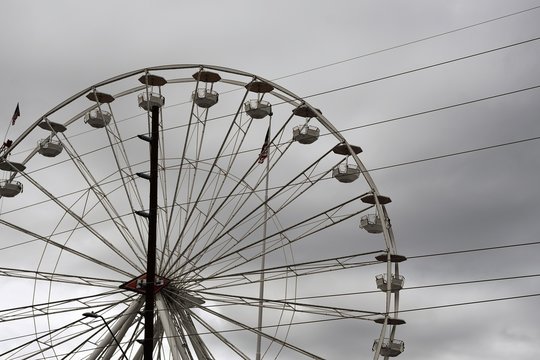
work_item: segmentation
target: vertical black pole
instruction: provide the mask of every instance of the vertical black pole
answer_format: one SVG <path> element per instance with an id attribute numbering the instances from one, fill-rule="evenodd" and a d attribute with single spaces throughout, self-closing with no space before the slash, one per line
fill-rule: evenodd
<path id="1" fill-rule="evenodd" d="M 152 360 L 154 332 L 154 316 L 155 292 L 154 288 L 156 265 L 156 248 L 157 226 L 158 190 L 158 166 L 159 132 L 159 107 L 154 105 L 151 109 L 152 120 L 151 125 L 150 158 L 150 194 L 149 217 L 148 251 L 147 260 L 147 272 L 145 296 L 146 300 L 145 305 L 145 317 L 144 356 L 144 360 Z"/>

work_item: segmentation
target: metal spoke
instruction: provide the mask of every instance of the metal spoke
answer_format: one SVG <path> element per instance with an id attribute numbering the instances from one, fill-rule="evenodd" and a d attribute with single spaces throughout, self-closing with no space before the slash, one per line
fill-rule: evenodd
<path id="1" fill-rule="evenodd" d="M 246 91 L 241 102 L 239 107 L 229 127 L 222 143 L 221 144 L 219 149 L 216 154 L 209 171 L 208 170 L 208 174 L 203 183 L 195 201 L 194 207 L 196 207 L 200 200 L 203 195 L 203 191 L 208 183 L 213 170 L 216 165 L 218 160 L 221 155 L 225 145 L 227 139 L 233 128 L 235 122 L 239 115 L 240 114 L 244 99 L 245 99 L 249 91 Z M 183 258 L 186 252 L 190 251 L 191 248 L 196 240 L 195 239 L 188 242 L 183 250 L 180 250 L 179 247 L 183 234 L 183 230 L 175 244 L 173 248 L 172 252 L 180 251 L 180 258 Z M 185 223 L 189 223 L 193 210 L 186 217 Z M 165 269 L 168 266 L 170 261 L 165 262 Z"/>
<path id="2" fill-rule="evenodd" d="M 67 138 L 62 142 L 66 145 L 64 147 L 69 154 L 75 166 L 86 181 L 89 189 L 96 197 L 103 208 L 107 213 L 111 221 L 116 227 L 119 232 L 123 237 L 126 243 L 139 261 L 141 267 L 143 264 L 140 254 L 144 254 L 144 251 L 137 242 L 126 224 L 109 199 L 106 192 L 102 189 L 99 183 L 94 177 L 91 172 L 85 164 L 82 158 L 78 154 Z M 129 187 L 123 174 L 124 171 L 130 170 L 129 164 L 125 167 L 121 167 L 116 153 L 114 150 L 117 146 L 122 144 L 121 139 L 115 139 L 115 142 L 112 141 L 111 136 L 108 136 L 110 142 L 110 146 L 113 151 L 114 157 L 119 170 L 120 178 L 127 193 Z M 128 197 L 131 206 L 132 204 L 130 197 Z M 129 184 L 134 184 L 134 181 L 130 181 Z M 79 222 L 84 226 L 84 222 Z M 130 177 L 133 178 L 133 173 Z M 107 131 L 108 135 L 111 133 Z"/>
<path id="3" fill-rule="evenodd" d="M 89 286 L 107 288 L 118 288 L 118 280 L 83 276 L 79 275 L 67 274 L 38 271 L 0 267 L 0 276 L 24 279 L 28 279 L 44 281 L 50 281 L 73 284 L 84 286 Z"/>
<path id="4" fill-rule="evenodd" d="M 313 359 L 324 359 L 305 350 L 288 343 L 280 339 L 274 337 L 247 325 L 239 321 L 233 319 L 210 309 L 207 307 L 203 309 L 204 311 L 219 318 L 228 322 L 242 329 L 263 337 L 271 341 L 279 344 L 300 354 Z"/>
<path id="5" fill-rule="evenodd" d="M 92 262 L 103 267 L 124 275 L 129 277 L 133 275 L 132 274 L 107 263 L 91 257 L 83 253 L 70 248 L 62 244 L 56 242 L 44 236 L 39 235 L 31 231 L 11 223 L 5 221 L 0 218 L 0 224 L 4 225 L 20 232 L 21 233 L 28 235 L 34 239 L 42 241 L 49 245 L 54 246 L 62 250 L 73 254 L 81 258 Z"/>

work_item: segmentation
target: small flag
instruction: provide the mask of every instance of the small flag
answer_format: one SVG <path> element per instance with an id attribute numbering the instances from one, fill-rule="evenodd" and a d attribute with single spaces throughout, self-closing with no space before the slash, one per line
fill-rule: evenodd
<path id="1" fill-rule="evenodd" d="M 13 141 L 8 139 L 5 141 L 4 142 L 0 148 L 0 151 L 7 149 L 9 149 L 11 146 L 13 142 Z"/>
<path id="2" fill-rule="evenodd" d="M 266 134 L 264 143 L 263 144 L 261 148 L 261 151 L 257 160 L 259 164 L 265 163 L 264 162 L 266 158 L 267 158 L 269 154 L 270 136 L 270 127 L 269 127 Z"/>
<path id="3" fill-rule="evenodd" d="M 16 120 L 20 115 L 19 103 L 18 102 L 16 108 L 12 117 L 12 125 L 15 125 L 15 122 Z"/>

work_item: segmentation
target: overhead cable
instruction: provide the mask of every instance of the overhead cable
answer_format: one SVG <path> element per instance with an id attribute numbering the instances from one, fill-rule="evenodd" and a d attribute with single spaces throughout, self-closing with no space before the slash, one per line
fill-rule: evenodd
<path id="1" fill-rule="evenodd" d="M 526 246 L 539 245 L 540 241 L 533 242 L 512 244 L 496 246 L 480 248 L 461 250 L 442 252 L 438 253 L 424 254 L 419 255 L 407 256 L 407 259 L 415 259 L 431 257 L 442 256 L 452 255 L 459 254 L 477 252 L 495 250 L 505 249 Z"/>
<path id="2" fill-rule="evenodd" d="M 370 56 L 401 48 L 418 43 L 455 33 L 468 29 L 500 20 L 535 10 L 540 9 L 540 6 L 533 7 L 501 16 L 458 28 L 422 38 L 404 43 L 368 53 L 322 65 L 286 75 L 272 79 L 275 81 L 287 78 L 292 77 L 341 64 Z"/>
<path id="3" fill-rule="evenodd" d="M 540 40 L 540 37 L 533 38 L 506 45 L 479 52 L 448 60 L 429 65 L 424 66 L 385 76 L 340 87 L 316 93 L 302 97 L 302 99 L 306 99 L 319 96 L 360 86 L 405 75 L 433 68 L 476 57 L 487 54 L 521 45 L 523 45 Z"/>

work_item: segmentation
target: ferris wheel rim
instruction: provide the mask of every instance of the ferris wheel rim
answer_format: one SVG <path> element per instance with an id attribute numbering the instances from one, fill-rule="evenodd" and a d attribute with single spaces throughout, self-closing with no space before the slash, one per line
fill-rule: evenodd
<path id="1" fill-rule="evenodd" d="M 152 71 L 160 71 L 184 69 L 205 69 L 225 72 L 248 77 L 269 83 L 277 90 L 288 96 L 277 97 L 296 106 L 306 106 L 310 108 L 316 116 L 315 117 L 321 124 L 327 128 L 334 137 L 349 150 L 351 156 L 359 167 L 375 198 L 378 199 L 379 194 L 377 189 L 367 170 L 362 163 L 353 149 L 353 145 L 349 144 L 341 134 L 322 114 L 319 110 L 291 92 L 272 82 L 253 74 L 219 66 L 187 64 L 188 65 L 165 65 L 140 69 L 113 77 L 93 85 L 72 96 L 49 111 L 35 122 L 18 138 L 14 142 L 13 147 L 6 150 L 1 157 L 6 158 L 28 134 L 49 116 L 68 105 L 72 102 L 91 91 L 95 91 L 98 88 L 142 73 L 147 74 Z M 387 251 L 389 255 L 395 253 L 395 246 L 391 230 L 385 227 L 383 230 Z M 395 300 L 393 312 L 388 305 L 382 329 L 381 334 L 385 332 L 385 328 L 388 324 L 389 314 L 392 312 L 397 314 L 399 306 L 399 296 L 394 294 Z M 385 223 L 387 218 L 386 211 L 383 205 L 376 200 L 375 207 Z M 127 90 L 129 92 L 121 96 L 137 92 L 140 86 Z M 224 82 L 235 85 L 241 85 L 238 81 L 229 80 L 225 79 Z M 35 151 L 29 155 L 24 163 L 25 163 L 38 153 Z M 378 358 L 380 350 L 380 346 L 376 351 L 375 357 Z M 186 78 L 185 82 L 197 82 L 194 79 L 190 80 Z M 387 292 L 387 303 L 392 294 Z M 387 261 L 388 265 L 392 264 L 389 256 Z M 399 272 L 397 263 L 394 271 Z M 392 270 L 387 272 L 390 277 Z M 185 79 L 179 79 L 179 83 Z M 81 114 L 73 116 L 75 118 Z"/>

